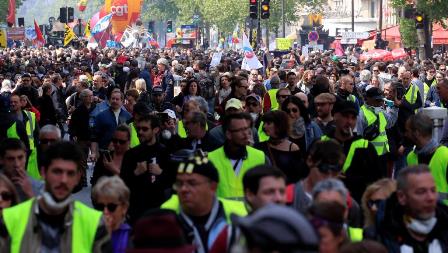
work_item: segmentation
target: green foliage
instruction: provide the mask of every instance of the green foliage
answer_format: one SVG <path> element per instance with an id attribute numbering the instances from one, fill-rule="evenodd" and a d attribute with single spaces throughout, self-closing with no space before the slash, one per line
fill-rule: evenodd
<path id="1" fill-rule="evenodd" d="M 401 40 L 405 48 L 417 48 L 418 44 L 417 37 L 417 32 L 415 26 L 415 21 L 412 19 L 399 18 Z"/>
<path id="2" fill-rule="evenodd" d="M 0 0 L 0 23 L 6 23 L 6 18 L 8 14 L 9 0 Z M 22 0 L 16 0 L 16 8 L 19 8 L 21 6 L 22 2 Z M 16 18 L 18 17 L 16 14 Z"/>
<path id="3" fill-rule="evenodd" d="M 416 10 L 424 14 L 431 20 L 438 22 L 442 22 L 442 20 L 448 18 L 448 1 L 444 0 L 433 0 L 429 1 L 425 0 L 417 0 L 416 3 Z M 406 0 L 390 0 L 391 5 L 396 8 L 406 7 Z"/>

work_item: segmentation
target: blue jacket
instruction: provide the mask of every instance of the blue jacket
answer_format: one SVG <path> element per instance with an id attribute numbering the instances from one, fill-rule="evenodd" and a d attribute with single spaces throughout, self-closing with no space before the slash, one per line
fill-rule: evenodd
<path id="1" fill-rule="evenodd" d="M 112 138 L 114 132 L 117 126 L 121 124 L 124 124 L 132 118 L 131 114 L 124 109 L 120 109 L 118 120 L 118 125 L 115 116 L 111 108 L 109 108 L 98 114 L 94 119 L 94 124 L 92 140 L 98 142 L 99 149 L 107 149 L 108 146 Z"/>
<path id="2" fill-rule="evenodd" d="M 151 80 L 151 76 L 150 72 L 146 69 L 145 69 L 140 72 L 139 77 L 145 80 L 146 84 L 147 91 L 151 91 L 153 85 Z"/>
<path id="3" fill-rule="evenodd" d="M 308 150 L 310 145 L 317 139 L 321 139 L 319 138 L 323 135 L 322 131 L 318 125 L 313 121 L 310 122 L 310 123 L 306 125 L 305 136 L 306 149 Z"/>

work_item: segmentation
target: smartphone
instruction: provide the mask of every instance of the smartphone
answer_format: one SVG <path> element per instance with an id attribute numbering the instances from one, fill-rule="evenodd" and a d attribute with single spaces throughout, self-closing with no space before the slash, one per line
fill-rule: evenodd
<path id="1" fill-rule="evenodd" d="M 99 151 L 100 155 L 101 155 L 107 159 L 108 161 L 112 161 L 112 157 L 110 152 L 111 151 L 102 149 L 100 150 Z"/>

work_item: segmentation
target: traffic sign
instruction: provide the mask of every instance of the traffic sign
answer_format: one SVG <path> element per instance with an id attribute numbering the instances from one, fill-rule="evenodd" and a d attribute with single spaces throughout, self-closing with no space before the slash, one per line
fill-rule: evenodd
<path id="1" fill-rule="evenodd" d="M 317 31 L 313 31 L 309 32 L 308 36 L 308 40 L 311 42 L 314 42 L 318 40 L 319 39 L 319 35 Z"/>
<path id="2" fill-rule="evenodd" d="M 341 33 L 342 39 L 367 39 L 369 37 L 369 33 L 367 32 L 343 32 Z"/>

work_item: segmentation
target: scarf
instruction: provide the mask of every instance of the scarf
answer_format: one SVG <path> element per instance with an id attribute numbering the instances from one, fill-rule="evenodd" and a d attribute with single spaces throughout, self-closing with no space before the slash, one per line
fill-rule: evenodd
<path id="1" fill-rule="evenodd" d="M 433 139 L 431 139 L 431 141 L 420 149 L 415 149 L 415 153 L 418 155 L 428 155 L 432 153 L 436 150 L 439 145 L 440 144 Z"/>
<path id="2" fill-rule="evenodd" d="M 226 98 L 229 96 L 232 90 L 231 88 L 226 89 L 228 90 L 224 89 L 220 89 L 218 92 L 218 101 L 220 105 L 224 100 Z"/>
<path id="3" fill-rule="evenodd" d="M 293 134 L 297 135 L 300 138 L 304 136 L 306 128 L 305 126 L 305 122 L 303 118 L 304 117 L 300 117 L 300 118 L 296 120 L 293 124 L 292 128 Z"/>

